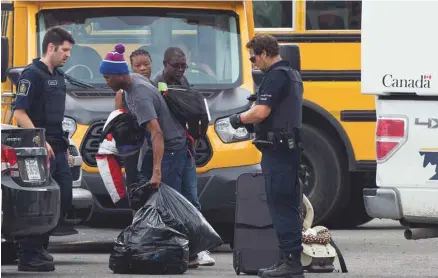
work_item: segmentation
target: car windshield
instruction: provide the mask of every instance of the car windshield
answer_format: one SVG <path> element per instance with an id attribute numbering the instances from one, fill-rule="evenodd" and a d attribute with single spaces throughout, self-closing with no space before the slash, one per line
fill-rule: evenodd
<path id="1" fill-rule="evenodd" d="M 211 87 L 215 88 L 234 87 L 240 83 L 241 73 L 240 38 L 237 16 L 234 12 L 220 11 L 205 11 L 189 9 L 127 8 L 81 8 L 79 9 L 43 10 L 38 13 L 37 35 L 39 56 L 42 55 L 41 43 L 47 29 L 54 26 L 62 26 L 72 34 L 76 42 L 72 50 L 71 56 L 62 69 L 72 77 L 87 83 L 94 84 L 104 83 L 103 77 L 99 72 L 100 63 L 107 53 L 112 50 L 116 44 L 123 43 L 126 48 L 124 56 L 130 66 L 129 58 L 134 49 L 143 48 L 149 52 L 152 58 L 152 78 L 159 72 L 163 70 L 163 58 L 165 49 L 172 46 L 180 47 L 186 54 L 188 67 L 184 73 L 193 87 Z"/>

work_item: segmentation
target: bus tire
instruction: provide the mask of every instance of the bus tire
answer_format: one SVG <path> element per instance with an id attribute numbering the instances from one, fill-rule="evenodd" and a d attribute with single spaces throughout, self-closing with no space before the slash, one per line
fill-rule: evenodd
<path id="1" fill-rule="evenodd" d="M 371 178 L 366 176 L 366 174 L 358 172 L 359 173 L 351 173 L 350 197 L 348 203 L 342 211 L 338 212 L 336 216 L 332 216 L 328 222 L 327 227 L 333 229 L 352 229 L 356 227 L 367 223 L 373 219 L 373 218 L 368 215 L 366 211 L 363 196 L 363 188 L 375 188 L 375 175 L 371 175 Z"/>
<path id="2" fill-rule="evenodd" d="M 302 159 L 300 173 L 300 177 L 304 184 L 303 191 L 310 201 L 314 209 L 314 225 L 324 225 L 326 220 L 332 215 L 337 213 L 348 202 L 349 192 L 349 176 L 347 160 L 342 148 L 324 131 L 308 124 L 303 124 L 301 131 L 301 136 L 303 147 Z"/>

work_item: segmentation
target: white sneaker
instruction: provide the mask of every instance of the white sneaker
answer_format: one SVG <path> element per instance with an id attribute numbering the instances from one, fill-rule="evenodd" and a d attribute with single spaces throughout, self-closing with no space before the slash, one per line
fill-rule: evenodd
<path id="1" fill-rule="evenodd" d="M 215 265 L 215 261 L 209 254 L 211 253 L 208 251 L 203 251 L 199 253 L 198 254 L 198 258 L 200 267 L 201 266 L 211 266 Z"/>

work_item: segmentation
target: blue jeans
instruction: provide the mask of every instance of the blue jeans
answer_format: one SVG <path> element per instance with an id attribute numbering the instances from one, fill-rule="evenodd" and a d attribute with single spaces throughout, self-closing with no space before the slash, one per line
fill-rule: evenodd
<path id="1" fill-rule="evenodd" d="M 279 243 L 279 248 L 286 254 L 300 255 L 302 248 L 302 226 L 300 214 L 300 206 L 301 194 L 298 176 L 298 169 L 300 162 L 300 151 L 297 149 L 293 150 L 283 151 L 262 150 L 262 157 L 261 165 L 265 180 L 265 189 L 267 198 L 267 202 Z"/>
<path id="2" fill-rule="evenodd" d="M 180 193 L 199 210 L 201 209 L 197 193 L 197 184 L 196 165 L 194 159 L 189 153 L 187 149 L 171 152 L 165 152 L 163 156 L 161 174 L 162 172 L 162 182 L 168 185 Z M 153 152 L 147 151 L 143 159 L 142 170 L 143 174 L 148 180 L 152 177 L 153 159 Z"/>

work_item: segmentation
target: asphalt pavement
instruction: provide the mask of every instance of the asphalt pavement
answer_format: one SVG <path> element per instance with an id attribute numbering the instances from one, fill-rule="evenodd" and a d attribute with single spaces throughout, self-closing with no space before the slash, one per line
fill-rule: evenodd
<path id="1" fill-rule="evenodd" d="M 411 241 L 405 239 L 403 235 L 403 229 L 398 223 L 393 221 L 374 220 L 368 224 L 354 230 L 331 230 L 332 234 L 345 259 L 348 269 L 348 273 L 311 274 L 306 273 L 306 277 L 426 277 L 438 277 L 438 239 L 430 239 Z M 2 266 L 1 277 L 70 277 L 74 278 L 85 277 L 137 277 L 146 275 L 117 275 L 112 273 L 108 266 L 109 254 L 113 239 L 119 234 L 121 230 L 109 229 L 93 229 L 80 226 L 78 235 L 62 237 L 52 237 L 49 251 L 54 255 L 56 263 L 56 271 L 48 273 L 18 273 L 16 265 L 10 265 Z M 218 278 L 223 277 L 237 277 L 232 265 L 232 253 L 229 247 L 224 245 L 213 251 L 211 255 L 216 259 L 216 265 L 209 267 L 201 267 L 197 269 L 189 270 L 182 276 L 187 278 L 198 277 Z M 175 275 L 169 276 L 160 276 L 156 275 L 153 277 L 175 277 Z M 335 267 L 340 269 L 337 261 Z M 247 276 L 243 274 L 239 276 Z"/>

